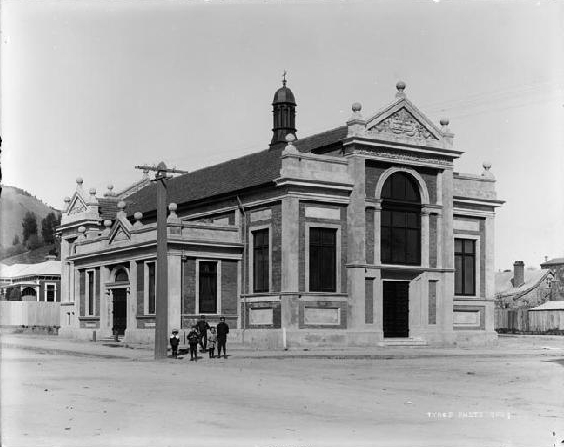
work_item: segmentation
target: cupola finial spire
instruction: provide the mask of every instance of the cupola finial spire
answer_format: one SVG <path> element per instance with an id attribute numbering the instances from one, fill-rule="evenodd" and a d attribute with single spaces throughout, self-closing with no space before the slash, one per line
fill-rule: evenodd
<path id="1" fill-rule="evenodd" d="M 273 134 L 270 146 L 274 146 L 280 143 L 286 143 L 286 136 L 290 133 L 294 135 L 296 134 L 295 120 L 295 112 L 296 104 L 294 96 L 291 90 L 286 85 L 287 70 L 283 70 L 282 81 L 283 86 L 276 91 L 272 104 L 273 108 Z"/>

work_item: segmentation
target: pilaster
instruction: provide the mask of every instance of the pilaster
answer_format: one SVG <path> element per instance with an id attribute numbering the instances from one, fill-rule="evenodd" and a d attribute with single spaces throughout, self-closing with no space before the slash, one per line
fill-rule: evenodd
<path id="1" fill-rule="evenodd" d="M 365 327 L 365 266 L 366 262 L 365 249 L 365 233 L 366 229 L 365 208 L 365 158 L 354 154 L 348 157 L 348 164 L 349 177 L 355 181 L 347 210 L 347 250 L 347 274 L 349 301 L 349 314 L 348 329 L 361 329 Z"/>
<path id="2" fill-rule="evenodd" d="M 281 267 L 281 290 L 283 293 L 281 296 L 281 324 L 283 328 L 288 328 L 297 329 L 299 325 L 299 304 L 298 306 L 299 295 L 299 202 L 298 198 L 291 196 L 285 196 L 282 200 L 281 245 L 282 252 Z"/>
<path id="3" fill-rule="evenodd" d="M 453 191 L 454 185 L 452 169 L 446 169 L 442 176 L 442 197 L 443 213 L 442 226 L 438 228 L 442 236 L 442 262 L 443 268 L 450 269 L 454 269 L 454 253 L 453 218 Z M 454 272 L 445 272 L 443 277 L 442 286 L 442 292 L 440 295 L 440 303 L 438 298 L 437 309 L 441 311 L 437 313 L 437 325 L 441 327 L 443 331 L 448 332 L 453 331 L 453 306 L 454 284 Z"/>
<path id="4" fill-rule="evenodd" d="M 429 223 L 429 210 L 423 207 L 421 214 L 421 266 L 427 268 L 429 267 L 429 248 L 430 244 Z"/>
<path id="5" fill-rule="evenodd" d="M 180 255 L 176 255 L 168 254 L 168 261 L 168 324 L 169 330 L 175 329 L 179 329 L 181 325 L 181 298 L 182 294 L 181 285 L 182 264 Z M 220 274 L 220 269 L 217 273 Z"/>
<path id="6" fill-rule="evenodd" d="M 137 290 L 137 261 L 129 261 L 129 285 L 127 293 L 127 330 L 137 330 L 137 296 L 136 298 Z"/>

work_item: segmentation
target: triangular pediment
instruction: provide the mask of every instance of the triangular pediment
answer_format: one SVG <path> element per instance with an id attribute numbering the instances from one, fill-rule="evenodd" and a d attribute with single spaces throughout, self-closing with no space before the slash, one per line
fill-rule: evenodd
<path id="1" fill-rule="evenodd" d="M 368 135 L 377 136 L 390 136 L 395 138 L 423 140 L 429 140 L 438 142 L 443 140 L 443 136 L 440 130 L 407 99 L 402 98 L 378 113 L 368 120 L 366 128 Z"/>
<path id="2" fill-rule="evenodd" d="M 75 194 L 69 205 L 67 212 L 67 214 L 75 214 L 82 213 L 88 211 L 88 208 L 85 201 L 84 200 L 79 194 L 75 193 Z"/>
<path id="3" fill-rule="evenodd" d="M 118 219 L 115 223 L 110 233 L 109 243 L 111 244 L 115 242 L 124 241 L 129 241 L 131 238 L 131 234 L 130 229 L 126 227 L 126 226 L 122 221 Z"/>

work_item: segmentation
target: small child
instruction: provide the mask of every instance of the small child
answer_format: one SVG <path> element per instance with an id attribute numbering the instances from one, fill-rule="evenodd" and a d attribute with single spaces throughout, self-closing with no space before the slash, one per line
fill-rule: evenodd
<path id="1" fill-rule="evenodd" d="M 177 359 L 179 340 L 180 342 L 178 335 L 178 330 L 174 329 L 170 338 L 170 342 L 172 353 L 172 357 Z"/>
<path id="2" fill-rule="evenodd" d="M 207 345 L 209 353 L 209 358 L 214 358 L 215 356 L 215 347 L 217 339 L 216 331 L 216 327 L 212 327 L 208 330 L 207 341 Z"/>
<path id="3" fill-rule="evenodd" d="M 196 325 L 193 325 L 192 328 L 187 337 L 188 338 L 190 353 L 190 361 L 197 361 L 197 349 L 199 338 L 199 336 Z"/>

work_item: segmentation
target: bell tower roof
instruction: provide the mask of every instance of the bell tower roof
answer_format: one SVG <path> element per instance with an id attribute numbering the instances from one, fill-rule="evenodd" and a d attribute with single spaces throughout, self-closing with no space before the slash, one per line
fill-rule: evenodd
<path id="1" fill-rule="evenodd" d="M 283 85 L 275 93 L 272 104 L 273 108 L 273 136 L 270 145 L 271 147 L 279 143 L 285 143 L 287 134 L 296 134 L 295 119 L 295 112 L 296 104 L 294 95 L 290 89 L 286 86 L 286 71 L 284 71 L 282 83 Z"/>

